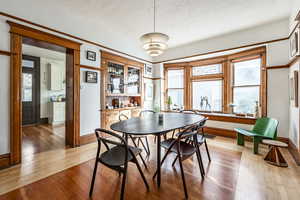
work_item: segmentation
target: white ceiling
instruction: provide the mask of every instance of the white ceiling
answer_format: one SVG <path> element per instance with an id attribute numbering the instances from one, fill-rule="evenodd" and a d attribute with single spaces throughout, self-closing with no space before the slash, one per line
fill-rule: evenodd
<path id="1" fill-rule="evenodd" d="M 153 4 L 153 0 L 54 0 L 50 1 L 30 0 L 25 1 L 11 0 L 6 2 L 3 10 L 21 17 L 25 17 L 42 24 L 67 31 L 90 40 L 100 42 L 105 45 L 134 55 L 146 57 L 140 46 L 139 37 L 144 33 L 153 31 L 153 12 L 152 8 Z M 169 48 L 197 41 L 244 29 L 285 18 L 289 16 L 291 0 L 157 0 L 157 31 L 170 35 Z"/>

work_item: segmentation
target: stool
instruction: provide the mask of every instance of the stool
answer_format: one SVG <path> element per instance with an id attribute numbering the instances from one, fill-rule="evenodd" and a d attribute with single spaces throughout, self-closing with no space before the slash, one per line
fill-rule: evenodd
<path id="1" fill-rule="evenodd" d="M 270 149 L 266 156 L 265 156 L 264 160 L 270 164 L 281 167 L 288 167 L 288 165 L 281 153 L 279 149 L 280 147 L 283 148 L 287 148 L 288 146 L 287 144 L 279 141 L 273 140 L 264 139 L 263 141 L 262 139 L 262 143 L 265 144 L 269 145 Z"/>

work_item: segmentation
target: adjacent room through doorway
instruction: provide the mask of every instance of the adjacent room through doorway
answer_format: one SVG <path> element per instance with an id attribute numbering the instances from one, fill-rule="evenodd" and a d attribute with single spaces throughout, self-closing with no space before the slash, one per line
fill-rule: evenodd
<path id="1" fill-rule="evenodd" d="M 22 160 L 42 152 L 65 148 L 66 144 L 65 140 L 66 98 L 66 48 L 27 38 L 23 38 L 22 53 Z"/>

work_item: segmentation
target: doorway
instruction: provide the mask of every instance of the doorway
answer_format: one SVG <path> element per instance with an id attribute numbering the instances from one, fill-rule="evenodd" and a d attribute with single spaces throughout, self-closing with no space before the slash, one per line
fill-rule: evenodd
<path id="1" fill-rule="evenodd" d="M 65 137 L 66 101 L 66 49 L 44 42 L 23 37 L 22 43 L 22 112 L 22 161 L 26 162 L 27 158 L 31 158 L 36 154 L 37 154 L 49 151 L 65 149 L 66 147 Z"/>
<path id="2" fill-rule="evenodd" d="M 70 40 L 26 26 L 8 21 L 6 22 L 10 25 L 11 51 L 11 70 L 10 77 L 11 85 L 10 90 L 11 101 L 10 108 L 10 136 L 11 140 L 10 151 L 10 165 L 21 163 L 22 157 L 22 118 L 23 114 L 22 105 L 22 44 L 24 39 L 29 39 L 47 46 L 53 46 L 60 48 L 64 48 L 66 53 L 66 95 L 65 134 L 65 144 L 71 147 L 79 146 L 79 132 L 80 128 L 79 124 L 80 110 L 80 66 L 80 43 Z"/>
<path id="3" fill-rule="evenodd" d="M 28 125 L 37 124 L 39 119 L 40 111 L 39 107 L 40 91 L 40 58 L 38 57 L 31 56 L 27 55 L 23 55 L 22 58 L 22 111 L 23 109 L 22 116 L 22 125 Z"/>

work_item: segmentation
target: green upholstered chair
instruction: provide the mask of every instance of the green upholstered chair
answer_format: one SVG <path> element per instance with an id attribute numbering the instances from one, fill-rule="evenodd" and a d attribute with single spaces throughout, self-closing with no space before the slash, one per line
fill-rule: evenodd
<path id="1" fill-rule="evenodd" d="M 253 137 L 254 149 L 253 148 L 254 154 L 258 154 L 258 146 L 262 139 L 276 139 L 277 135 L 278 120 L 271 118 L 264 117 L 256 120 L 256 122 L 252 130 L 251 131 L 239 128 L 237 128 L 233 129 L 237 132 L 237 141 L 238 145 L 244 145 L 244 136 L 248 136 Z"/>

